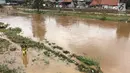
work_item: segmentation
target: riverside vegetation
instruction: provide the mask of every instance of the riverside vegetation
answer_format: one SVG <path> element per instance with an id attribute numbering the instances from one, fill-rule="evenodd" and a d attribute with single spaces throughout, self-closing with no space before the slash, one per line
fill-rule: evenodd
<path id="1" fill-rule="evenodd" d="M 4 35 L 12 42 L 19 45 L 20 46 L 26 46 L 28 48 L 43 50 L 46 50 L 42 53 L 48 57 L 54 56 L 55 57 L 59 58 L 61 60 L 67 62 L 65 63 L 70 63 L 75 65 L 79 71 L 86 73 L 102 73 L 99 62 L 96 61 L 96 60 L 86 57 L 75 54 L 70 52 L 59 46 L 54 43 L 50 43 L 47 39 L 45 39 L 45 43 L 38 42 L 26 37 L 24 37 L 21 35 L 20 34 L 21 30 L 22 31 L 21 29 L 17 27 L 18 28 L 6 28 L 8 27 L 7 24 L 1 23 L 0 24 L 0 32 L 4 34 L 2 35 Z M 11 69 L 11 71 L 8 67 L 8 66 L 1 64 L 0 65 L 0 72 L 5 73 L 17 73 L 17 69 Z M 11 44 L 8 40 L 0 38 L 0 52 L 5 52 L 6 50 L 5 51 L 1 51 L 1 49 L 9 48 L 7 47 Z M 5 44 L 7 45 L 4 45 Z"/>
<path id="2" fill-rule="evenodd" d="M 77 12 L 67 11 L 63 11 L 59 12 L 55 10 L 51 10 L 47 11 L 46 10 L 42 10 L 38 12 L 36 11 L 38 10 L 30 10 L 32 9 L 26 10 L 28 9 L 24 10 L 20 10 L 19 8 L 19 10 L 24 12 L 27 13 L 38 13 L 52 15 L 67 16 L 74 16 L 82 18 L 95 19 L 106 21 L 113 21 L 126 22 L 130 22 L 130 18 L 129 20 L 130 16 L 128 15 L 126 14 L 128 13 L 120 14 L 121 13 L 116 14 L 112 13 L 114 14 L 110 14 L 105 12 L 101 13 L 93 12 L 83 12 L 75 11 Z"/>

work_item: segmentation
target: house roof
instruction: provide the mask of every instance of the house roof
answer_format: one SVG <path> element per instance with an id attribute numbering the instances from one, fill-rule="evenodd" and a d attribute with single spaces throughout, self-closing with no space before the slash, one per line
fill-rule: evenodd
<path id="1" fill-rule="evenodd" d="M 118 0 L 93 0 L 91 4 L 89 5 L 100 5 L 98 4 L 105 5 L 118 5 Z"/>

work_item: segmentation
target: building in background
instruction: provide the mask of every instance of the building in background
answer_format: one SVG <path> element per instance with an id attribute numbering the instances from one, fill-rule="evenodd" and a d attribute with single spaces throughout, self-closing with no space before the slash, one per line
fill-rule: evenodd
<path id="1" fill-rule="evenodd" d="M 120 7 L 118 6 L 120 3 L 124 3 L 126 6 L 125 7 L 126 9 L 130 8 L 130 0 L 92 0 L 91 4 L 90 5 L 94 7 L 98 7 L 106 9 L 118 9 Z"/>
<path id="2" fill-rule="evenodd" d="M 92 1 L 93 0 L 77 0 L 77 8 L 88 8 L 90 4 Z"/>
<path id="3" fill-rule="evenodd" d="M 92 3 L 89 5 L 96 7 L 107 9 L 118 9 L 118 5 L 119 1 L 117 0 L 92 0 Z"/>

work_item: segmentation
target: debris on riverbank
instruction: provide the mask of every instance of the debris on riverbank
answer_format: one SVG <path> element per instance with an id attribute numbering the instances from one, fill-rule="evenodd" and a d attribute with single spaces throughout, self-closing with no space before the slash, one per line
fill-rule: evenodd
<path id="1" fill-rule="evenodd" d="M 49 40 L 48 42 L 46 38 L 45 42 L 47 43 L 41 42 L 37 42 L 32 40 L 32 39 L 25 37 L 24 37 L 21 35 L 18 34 L 22 31 L 20 28 L 4 28 L 5 29 L 0 29 L 0 32 L 4 33 L 2 34 L 4 35 L 10 40 L 9 41 L 0 37 L 0 41 L 6 41 L 1 43 L 3 44 L 0 44 L 1 45 L 2 45 L 4 46 L 0 46 L 0 47 L 7 48 L 12 43 L 8 42 L 10 41 L 16 44 L 17 44 L 20 48 L 22 44 L 22 46 L 27 46 L 27 48 L 37 49 L 40 50 L 44 50 L 43 53 L 45 55 L 48 57 L 60 58 L 59 59 L 61 60 L 67 62 L 65 63 L 70 63 L 75 65 L 79 71 L 87 73 L 102 73 L 102 71 L 101 70 L 98 62 L 94 60 L 92 60 L 88 58 L 77 55 L 66 50 L 63 50 L 65 49 L 61 47 L 56 45 L 55 43 L 50 43 Z M 17 49 L 13 46 L 11 50 L 15 51 Z M 4 27 L 7 26 L 3 24 Z M 49 62 L 45 62 L 48 64 L 49 64 Z M 4 70 L 0 71 L 0 72 L 4 72 L 2 71 Z M 7 73 L 11 73 L 13 72 L 9 72 Z M 7 45 L 3 45 L 4 44 L 7 43 L 5 44 Z M 10 43 L 10 44 L 6 44 L 8 43 Z M 36 59 L 32 60 L 35 61 L 35 60 Z"/>

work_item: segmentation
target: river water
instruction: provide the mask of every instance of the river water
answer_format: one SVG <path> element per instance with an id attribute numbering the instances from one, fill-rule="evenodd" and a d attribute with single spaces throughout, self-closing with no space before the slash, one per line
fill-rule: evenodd
<path id="1" fill-rule="evenodd" d="M 130 37 L 129 39 L 130 31 L 130 24 L 126 23 L 116 22 L 104 21 L 85 19 L 76 17 L 66 16 L 51 16 L 45 15 L 31 14 L 33 15 L 21 16 L 6 16 L 0 17 L 0 22 L 10 23 L 10 27 L 19 27 L 23 30 L 22 35 L 33 39 L 36 40 L 41 41 L 45 38 L 52 42 L 56 43 L 56 44 L 61 46 L 65 48 L 64 49 L 70 50 L 72 52 L 86 56 L 89 56 L 99 60 L 103 71 L 105 73 L 129 73 L 130 63 L 130 56 L 129 58 L 130 52 Z M 65 72 L 66 70 L 63 72 L 68 73 L 72 72 L 71 71 L 71 69 L 69 72 Z M 37 67 L 36 65 L 35 69 Z"/>

